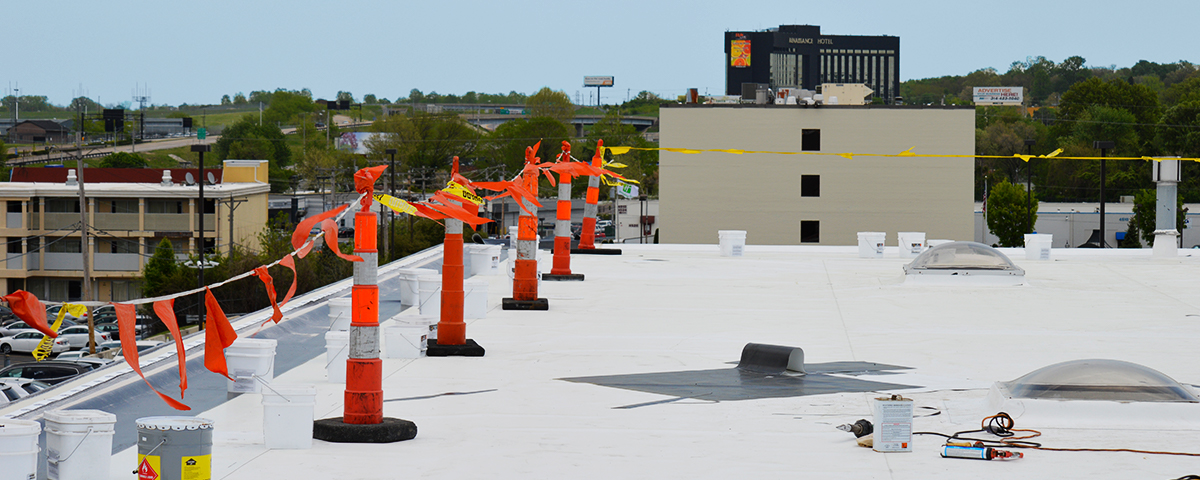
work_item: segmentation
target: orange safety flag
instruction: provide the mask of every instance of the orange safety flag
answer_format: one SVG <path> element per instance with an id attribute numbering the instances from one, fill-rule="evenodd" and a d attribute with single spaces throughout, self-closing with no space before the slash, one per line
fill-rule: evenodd
<path id="1" fill-rule="evenodd" d="M 2 297 L 8 304 L 11 311 L 28 325 L 33 328 L 51 338 L 56 338 L 59 334 L 51 328 L 46 319 L 46 308 L 32 293 L 22 290 L 18 290 Z"/>
<path id="2" fill-rule="evenodd" d="M 380 166 L 371 167 L 358 170 L 354 175 L 354 179 L 356 191 L 361 194 L 366 193 L 360 204 L 365 208 L 369 208 L 373 200 L 374 183 L 381 176 L 383 171 L 387 168 L 387 165 L 378 165 Z"/>
<path id="3" fill-rule="evenodd" d="M 337 238 L 336 225 L 334 221 L 330 219 L 322 220 L 321 227 L 325 234 L 324 236 L 327 245 L 331 251 L 344 260 L 355 262 L 364 262 L 360 256 L 342 253 L 339 248 Z"/>
<path id="4" fill-rule="evenodd" d="M 159 397 L 172 407 L 178 410 L 191 410 L 190 407 L 160 392 L 149 383 L 141 369 L 136 342 L 135 329 L 136 317 L 135 306 L 131 304 L 113 303 L 117 319 L 120 336 L 122 355 L 128 364 Z M 180 361 L 182 370 L 182 347 L 180 347 Z M 186 385 L 185 379 L 181 385 Z"/>
<path id="5" fill-rule="evenodd" d="M 271 320 L 277 324 L 282 317 L 282 314 L 277 299 L 277 293 L 273 284 L 273 279 L 268 272 L 266 266 L 259 266 L 253 270 L 253 275 L 259 277 L 266 287 L 267 294 L 273 309 Z"/>
<path id="6" fill-rule="evenodd" d="M 549 170 L 558 173 L 567 175 L 572 178 L 583 176 L 595 176 L 610 175 L 616 178 L 625 179 L 621 175 L 606 169 L 597 168 L 582 162 L 569 161 L 557 163 L 550 167 Z"/>
<path id="7" fill-rule="evenodd" d="M 492 220 L 479 217 L 470 213 L 461 207 L 456 205 L 450 204 L 450 199 L 442 199 L 446 204 L 442 204 L 426 203 L 427 206 L 444 214 L 451 218 L 457 219 L 474 226 L 480 225 L 484 223 L 491 222 Z"/>
<path id="8" fill-rule="evenodd" d="M 470 180 L 459 174 L 459 157 L 455 156 L 453 158 L 451 174 L 451 181 L 459 184 L 466 188 L 470 193 L 475 193 L 474 189 Z"/>
<path id="9" fill-rule="evenodd" d="M 233 344 L 237 336 L 211 291 L 206 286 L 205 291 L 206 324 L 205 359 L 205 367 L 212 372 L 220 374 L 233 381 L 229 374 L 224 353 L 224 349 Z"/>
<path id="10" fill-rule="evenodd" d="M 433 220 L 439 220 L 449 218 L 448 216 L 438 211 L 433 209 L 427 204 L 421 202 L 413 203 L 412 204 L 417 210 L 416 215 Z"/>
<path id="11" fill-rule="evenodd" d="M 292 244 L 294 249 L 300 250 L 309 236 L 312 228 L 320 222 L 326 219 L 334 217 L 350 205 L 346 204 L 332 210 L 327 211 L 315 216 L 307 217 L 299 223 L 292 237 Z M 304 257 L 303 253 L 300 258 Z"/>
<path id="12" fill-rule="evenodd" d="M 153 307 L 154 311 L 171 333 L 174 339 L 176 345 L 178 365 L 181 379 L 180 384 L 181 397 L 182 399 L 187 388 L 186 364 L 186 355 L 173 307 L 173 303 L 174 299 L 168 299 L 154 302 Z"/>
<path id="13" fill-rule="evenodd" d="M 507 196 L 513 197 L 521 208 L 531 215 L 533 214 L 524 204 L 523 200 L 527 200 L 534 205 L 538 206 L 539 208 L 543 206 L 534 195 L 517 183 L 508 181 L 500 181 L 496 182 L 476 182 L 472 186 L 488 190 L 504 192 L 494 196 L 485 197 L 489 200 L 493 200 Z"/>
<path id="14" fill-rule="evenodd" d="M 297 273 L 294 259 L 292 255 L 287 255 L 279 261 L 279 265 L 291 269 L 293 276 L 293 281 L 288 292 L 280 303 L 281 306 L 286 304 L 292 297 L 295 293 L 297 288 Z"/>

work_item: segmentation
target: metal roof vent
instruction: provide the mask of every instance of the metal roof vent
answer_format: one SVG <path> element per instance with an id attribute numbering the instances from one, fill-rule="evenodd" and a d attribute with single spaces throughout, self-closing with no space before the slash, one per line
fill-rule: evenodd
<path id="1" fill-rule="evenodd" d="M 78 186 L 76 171 L 75 169 L 68 169 L 67 177 L 65 184 L 67 186 Z"/>
<path id="2" fill-rule="evenodd" d="M 1005 255 L 996 249 L 977 242 L 958 241 L 943 244 L 929 248 L 904 267 L 907 279 L 922 278 L 948 279 L 952 277 L 984 277 L 997 284 L 1014 285 L 1024 284 L 1025 271 L 1017 266 Z"/>
<path id="3" fill-rule="evenodd" d="M 161 185 L 164 186 L 172 186 L 173 182 L 171 172 L 172 170 L 164 169 L 162 174 Z"/>
<path id="4" fill-rule="evenodd" d="M 1000 394 L 1009 398 L 1064 400 L 1102 400 L 1126 402 L 1180 402 L 1199 403 L 1200 399 L 1191 391 L 1170 377 L 1153 369 L 1135 363 L 1106 359 L 1088 359 L 1063 362 L 1041 368 L 1010 382 L 996 382 Z"/>

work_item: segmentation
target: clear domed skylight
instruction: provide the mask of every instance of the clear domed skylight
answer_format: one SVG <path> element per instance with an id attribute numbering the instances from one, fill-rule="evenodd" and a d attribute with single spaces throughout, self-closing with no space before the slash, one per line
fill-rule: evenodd
<path id="1" fill-rule="evenodd" d="M 994 248 L 975 242 L 960 241 L 946 243 L 930 248 L 922 253 L 904 268 L 906 275 L 999 275 L 1024 276 L 1024 270 L 1018 267 L 1005 255 Z"/>
<path id="2" fill-rule="evenodd" d="M 1041 368 L 1012 381 L 998 383 L 1013 398 L 1080 400 L 1101 400 L 1135 402 L 1200 402 L 1194 393 L 1163 373 L 1141 365 L 1124 361 L 1103 359 L 1089 359 L 1064 362 Z"/>

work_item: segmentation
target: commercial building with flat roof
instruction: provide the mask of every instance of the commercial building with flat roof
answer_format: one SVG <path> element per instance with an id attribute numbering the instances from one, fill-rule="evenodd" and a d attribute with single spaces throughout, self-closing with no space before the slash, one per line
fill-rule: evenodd
<path id="1" fill-rule="evenodd" d="M 717 244 L 717 230 L 748 230 L 747 242 L 777 245 L 795 244 L 856 245 L 858 231 L 889 232 L 889 240 L 899 231 L 926 232 L 927 238 L 962 240 L 973 239 L 973 160 L 975 136 L 974 108 L 899 106 L 825 106 L 813 108 L 777 105 L 681 105 L 661 109 L 661 143 L 664 147 L 794 152 L 798 154 L 708 152 L 693 154 L 665 151 L 660 154 L 659 218 L 660 240 L 665 243 Z M 914 153 L 964 155 L 969 158 L 875 157 L 862 154 L 897 154 L 910 150 Z"/>
<path id="2" fill-rule="evenodd" d="M 900 78 L 900 40 L 894 36 L 866 36 L 822 35 L 819 26 L 805 25 L 782 25 L 765 31 L 735 31 L 725 32 L 726 95 L 742 95 L 742 83 L 768 84 L 774 89 L 790 87 L 814 90 L 823 83 L 864 83 L 887 103 L 892 103 L 899 94 Z"/>
<path id="3" fill-rule="evenodd" d="M 89 231 L 89 267 L 93 281 L 91 298 L 100 301 L 122 301 L 139 297 L 141 270 L 162 239 L 170 240 L 179 258 L 198 252 L 202 244 L 206 252 L 228 254 L 231 242 L 257 249 L 258 234 L 266 223 L 269 186 L 266 160 L 227 160 L 223 169 L 208 170 L 214 181 L 206 186 L 204 204 L 200 205 L 197 169 L 84 169 Z M 0 238 L 6 245 L 5 259 L 0 264 L 0 292 L 6 294 L 23 288 L 44 300 L 59 302 L 82 299 L 83 264 L 79 188 L 70 168 L 15 168 L 10 182 L 0 182 L 0 204 L 5 205 L 6 217 L 0 225 Z M 203 210 L 204 232 L 199 231 L 199 214 Z M 235 206 L 231 218 L 230 199 Z"/>

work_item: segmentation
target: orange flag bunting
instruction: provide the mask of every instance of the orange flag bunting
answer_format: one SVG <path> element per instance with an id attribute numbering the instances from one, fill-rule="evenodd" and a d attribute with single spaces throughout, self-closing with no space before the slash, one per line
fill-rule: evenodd
<path id="1" fill-rule="evenodd" d="M 288 292 L 280 303 L 280 306 L 286 305 L 295 293 L 297 288 L 297 274 L 294 260 L 292 255 L 288 255 L 280 260 L 279 265 L 291 269 L 293 276 L 293 281 Z"/>
<path id="2" fill-rule="evenodd" d="M 356 172 L 354 176 L 356 191 L 361 194 L 366 193 L 361 202 L 364 209 L 369 208 L 373 200 L 373 185 L 387 167 L 387 165 L 380 165 L 373 167 L 365 168 Z"/>
<path id="3" fill-rule="evenodd" d="M 58 336 L 57 332 L 52 330 L 46 319 L 46 311 L 45 307 L 32 293 L 22 290 L 18 290 L 2 297 L 8 304 L 11 311 L 28 325 L 47 336 L 54 338 Z"/>
<path id="4" fill-rule="evenodd" d="M 128 364 L 159 397 L 172 407 L 178 410 L 192 410 L 189 406 L 167 396 L 156 389 L 146 379 L 141 369 L 136 343 L 135 328 L 136 318 L 135 305 L 129 304 L 113 303 L 117 319 L 123 356 Z M 182 363 L 182 350 L 180 346 L 180 358 Z"/>
<path id="5" fill-rule="evenodd" d="M 312 228 L 320 222 L 326 219 L 334 217 L 350 205 L 347 204 L 311 217 L 307 217 L 299 223 L 292 237 L 292 244 L 294 249 L 300 250 L 309 236 Z M 303 258 L 305 254 L 300 254 L 298 258 Z"/>
<path id="6" fill-rule="evenodd" d="M 277 293 L 273 284 L 273 279 L 268 272 L 266 266 L 261 266 L 254 269 L 253 275 L 259 277 L 266 287 L 267 295 L 273 309 L 271 320 L 277 324 L 282 317 L 282 314 L 277 299 Z"/>
<path id="7" fill-rule="evenodd" d="M 338 245 L 336 228 L 336 224 L 331 220 L 327 219 L 321 223 L 321 227 L 325 234 L 324 236 L 326 244 L 331 251 L 344 260 L 355 262 L 362 262 L 363 260 L 360 256 L 342 253 Z"/>
<path id="8" fill-rule="evenodd" d="M 176 318 L 173 309 L 173 303 L 174 299 L 168 299 L 155 302 L 153 306 L 154 311 L 171 333 L 176 345 L 178 365 L 181 379 L 180 384 L 181 397 L 182 399 L 187 388 L 186 361 L 186 355 Z"/>
<path id="9" fill-rule="evenodd" d="M 230 346 L 236 340 L 237 336 L 211 291 L 206 287 L 206 295 L 205 299 L 206 317 L 205 367 L 212 372 L 220 374 L 231 380 L 228 370 L 224 353 L 224 349 Z M 126 335 L 122 334 L 123 340 Z"/>

